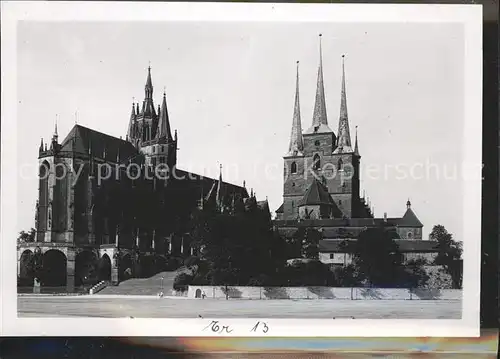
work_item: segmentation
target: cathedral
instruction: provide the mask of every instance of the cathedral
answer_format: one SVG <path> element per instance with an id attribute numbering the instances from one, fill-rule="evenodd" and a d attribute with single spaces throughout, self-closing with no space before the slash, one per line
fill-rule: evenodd
<path id="1" fill-rule="evenodd" d="M 340 243 L 345 240 L 354 240 L 364 230 L 370 227 L 383 226 L 397 233 L 399 246 L 407 260 L 419 257 L 432 258 L 436 251 L 436 242 L 422 240 L 422 224 L 413 210 L 409 198 L 406 204 L 406 209 L 400 218 L 388 218 L 386 214 L 381 218 L 375 218 L 371 203 L 360 194 L 360 150 L 356 131 L 354 146 L 351 140 L 347 106 L 346 81 L 344 63 L 344 56 L 342 56 L 342 72 L 340 98 L 340 110 L 337 133 L 333 131 L 328 123 L 323 76 L 321 41 L 320 36 L 320 56 L 317 77 L 317 84 L 312 122 L 306 130 L 302 130 L 299 93 L 299 66 L 297 62 L 296 89 L 292 127 L 288 151 L 284 157 L 284 173 L 283 204 L 277 209 L 274 224 L 280 233 L 290 236 L 301 226 L 316 228 L 322 233 L 323 239 L 320 244 L 320 258 L 323 262 L 335 265 L 346 265 L 350 261 L 348 253 L 342 253 Z"/>
<path id="2" fill-rule="evenodd" d="M 39 188 L 35 219 L 36 238 L 34 243 L 23 243 L 18 246 L 18 273 L 22 276 L 24 266 L 35 253 L 42 253 L 44 273 L 49 273 L 45 286 L 66 286 L 68 291 L 82 285 L 86 270 L 91 263 L 99 262 L 99 279 L 117 283 L 128 276 L 136 276 L 138 253 L 142 255 L 142 268 L 148 257 L 153 261 L 160 256 L 184 257 L 195 254 L 195 250 L 190 244 L 187 226 L 194 209 L 206 205 L 212 204 L 222 211 L 230 210 L 235 204 L 254 201 L 262 209 L 269 211 L 267 201 L 257 202 L 252 190 L 250 197 L 244 185 L 239 186 L 223 182 L 221 174 L 217 180 L 184 171 L 177 166 L 178 135 L 176 131 L 172 133 L 165 92 L 157 108 L 153 101 L 153 87 L 150 67 L 148 70 L 143 103 L 133 103 L 125 139 L 113 137 L 77 124 L 60 143 L 56 127 L 50 143 L 41 141 L 38 154 L 39 168 Z"/>

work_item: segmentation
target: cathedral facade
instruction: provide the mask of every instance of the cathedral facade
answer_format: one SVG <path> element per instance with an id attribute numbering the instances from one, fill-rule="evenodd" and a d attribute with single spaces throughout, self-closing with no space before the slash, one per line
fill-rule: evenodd
<path id="1" fill-rule="evenodd" d="M 436 252 L 435 243 L 422 240 L 422 224 L 414 212 L 408 199 L 405 210 L 400 218 L 387 218 L 386 214 L 381 218 L 375 218 L 373 208 L 365 196 L 360 194 L 360 169 L 361 157 L 356 130 L 354 142 L 352 144 L 348 117 L 344 55 L 342 59 L 342 70 L 340 98 L 340 111 L 336 133 L 332 130 L 328 121 L 323 76 L 323 67 L 320 41 L 320 53 L 314 109 L 311 125 L 303 132 L 300 109 L 299 86 L 299 68 L 297 62 L 296 90 L 291 135 L 288 150 L 284 157 L 284 174 L 283 203 L 276 211 L 276 219 L 274 223 L 279 232 L 289 237 L 301 226 L 316 228 L 322 232 L 323 239 L 320 244 L 320 257 L 322 261 L 332 264 L 347 265 L 350 260 L 348 254 L 340 252 L 340 243 L 345 240 L 354 240 L 364 230 L 370 227 L 383 226 L 397 233 L 400 248 L 409 260 L 421 256 L 429 258 Z"/>
<path id="2" fill-rule="evenodd" d="M 255 200 L 244 187 L 222 182 L 222 174 L 218 180 L 191 173 L 177 168 L 177 132 L 172 133 L 165 92 L 160 106 L 154 107 L 151 71 L 149 67 L 145 88 L 145 96 L 142 104 L 133 103 L 125 139 L 113 137 L 77 124 L 60 143 L 56 127 L 50 143 L 41 142 L 38 155 L 39 169 L 39 187 L 35 218 L 36 237 L 34 243 L 18 243 L 18 274 L 22 275 L 26 263 L 37 253 L 42 254 L 44 271 L 47 275 L 45 286 L 66 286 L 68 291 L 82 285 L 90 265 L 98 261 L 98 279 L 117 283 L 124 278 L 138 275 L 138 271 L 147 271 L 148 261 L 144 258 L 149 258 L 149 265 L 161 256 L 183 257 L 196 254 L 191 246 L 187 230 L 189 219 L 194 209 L 211 201 L 221 209 L 228 208 L 237 201 Z M 139 256 L 143 265 L 137 264 Z"/>

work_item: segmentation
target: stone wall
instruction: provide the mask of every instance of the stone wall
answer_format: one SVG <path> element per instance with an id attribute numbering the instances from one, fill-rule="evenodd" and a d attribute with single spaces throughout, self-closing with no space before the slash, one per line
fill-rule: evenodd
<path id="1" fill-rule="evenodd" d="M 251 287 L 235 286 L 227 288 L 227 294 L 225 286 L 189 286 L 187 294 L 187 298 L 201 298 L 203 292 L 207 298 L 224 299 L 227 297 L 231 299 L 251 299 L 255 300 L 278 299 L 327 299 L 350 300 L 461 300 L 463 291 L 450 289 L 417 289 L 413 290 L 403 289 L 363 288 L 316 287 Z"/>

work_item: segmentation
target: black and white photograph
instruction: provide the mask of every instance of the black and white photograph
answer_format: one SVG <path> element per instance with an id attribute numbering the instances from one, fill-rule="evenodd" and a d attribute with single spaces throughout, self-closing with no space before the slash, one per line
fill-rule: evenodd
<path id="1" fill-rule="evenodd" d="M 2 291 L 5 330 L 72 335 L 85 329 L 76 323 L 120 318 L 118 333 L 127 333 L 126 325 L 136 336 L 149 320 L 172 319 L 163 333 L 175 333 L 175 328 L 198 335 L 231 334 L 231 322 L 260 334 L 290 325 L 317 325 L 311 333 L 341 333 L 363 327 L 378 335 L 395 320 L 404 320 L 408 333 L 429 334 L 434 330 L 450 336 L 477 332 L 479 323 L 481 143 L 481 7 L 348 5 L 192 4 L 147 3 L 109 4 L 76 2 L 72 5 L 46 4 L 44 9 L 28 2 L 23 6 L 34 11 L 19 19 L 21 10 L 12 3 L 5 7 L 15 33 L 7 44 L 2 38 L 2 60 L 9 55 L 9 75 L 3 75 L 2 114 Z M 49 328 L 52 322 L 74 319 L 74 329 Z M 389 335 L 398 335 L 397 325 Z"/>

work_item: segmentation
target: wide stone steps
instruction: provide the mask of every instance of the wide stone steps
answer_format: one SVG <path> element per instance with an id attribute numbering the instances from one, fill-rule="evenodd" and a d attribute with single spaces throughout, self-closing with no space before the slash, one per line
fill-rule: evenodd
<path id="1" fill-rule="evenodd" d="M 172 292 L 174 280 L 178 272 L 174 271 L 175 272 L 161 272 L 149 278 L 132 278 L 122 282 L 117 286 L 110 285 L 98 292 L 97 296 L 101 294 L 106 295 L 157 295 L 161 290 L 166 295 L 170 295 Z M 163 278 L 163 290 L 162 287 L 162 276 Z"/>

